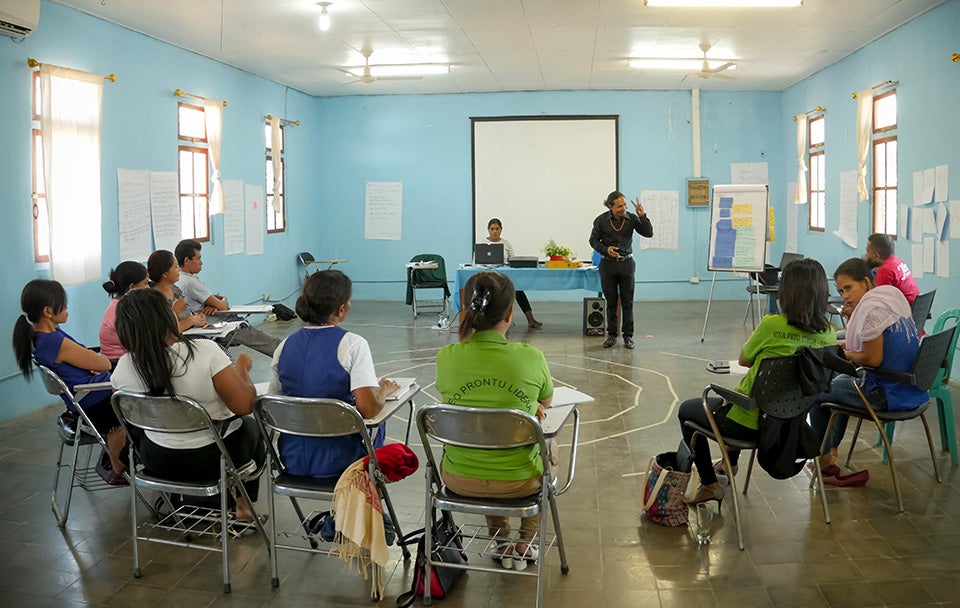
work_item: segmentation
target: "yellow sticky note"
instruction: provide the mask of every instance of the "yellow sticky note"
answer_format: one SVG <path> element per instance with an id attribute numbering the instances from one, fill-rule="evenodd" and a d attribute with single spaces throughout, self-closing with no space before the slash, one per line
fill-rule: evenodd
<path id="1" fill-rule="evenodd" d="M 752 215 L 753 211 L 753 206 L 750 204 L 742 204 L 733 204 L 731 209 L 731 213 L 735 215 L 740 215 L 744 214 L 748 215 Z"/>
<path id="2" fill-rule="evenodd" d="M 747 227 L 752 226 L 752 216 L 745 216 L 741 217 L 732 217 L 732 225 L 734 228 L 739 227 Z"/>

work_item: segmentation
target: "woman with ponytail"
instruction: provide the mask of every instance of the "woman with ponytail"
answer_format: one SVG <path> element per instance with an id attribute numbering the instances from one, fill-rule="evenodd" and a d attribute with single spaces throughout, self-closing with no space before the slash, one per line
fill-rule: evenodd
<path id="1" fill-rule="evenodd" d="M 16 321 L 13 333 L 13 349 L 18 366 L 26 379 L 32 379 L 33 360 L 55 372 L 73 392 L 76 385 L 110 381 L 111 363 L 107 357 L 91 350 L 76 341 L 59 327 L 68 317 L 67 298 L 64 288 L 57 281 L 36 279 L 26 284 L 21 293 L 21 315 Z M 126 467 L 119 458 L 125 444 L 125 438 L 110 404 L 111 390 L 89 392 L 79 402 L 87 416 L 106 441 L 108 454 L 116 483 L 124 483 L 120 476 Z M 73 410 L 73 405 L 64 397 L 68 410 Z"/>
<path id="2" fill-rule="evenodd" d="M 99 333 L 101 353 L 108 357 L 114 367 L 117 361 L 126 351 L 121 344 L 115 327 L 116 311 L 117 303 L 129 290 L 148 287 L 147 269 L 140 263 L 132 261 L 124 261 L 111 271 L 109 280 L 102 285 L 103 289 L 111 296 L 111 300 L 104 314 Z"/>
<path id="3" fill-rule="evenodd" d="M 439 351 L 436 361 L 437 377 L 436 386 L 445 404 L 522 410 L 543 420 L 553 397 L 553 384 L 545 357 L 541 351 L 527 344 L 511 342 L 505 337 L 514 313 L 515 288 L 508 277 L 493 271 L 482 271 L 469 278 L 464 289 L 465 312 L 460 327 L 460 343 L 446 346 Z M 448 489 L 465 496 L 503 498 L 528 496 L 539 490 L 543 471 L 538 446 L 494 451 L 446 446 L 441 466 L 441 478 Z M 518 540 L 513 543 L 508 518 L 487 516 L 486 521 L 491 536 L 495 538 L 500 562 L 504 568 L 523 569 L 538 558 L 532 541 L 539 529 L 539 515 L 522 518 Z"/>

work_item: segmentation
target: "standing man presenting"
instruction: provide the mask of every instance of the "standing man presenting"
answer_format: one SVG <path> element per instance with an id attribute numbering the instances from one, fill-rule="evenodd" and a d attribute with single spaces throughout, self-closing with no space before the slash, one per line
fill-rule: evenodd
<path id="1" fill-rule="evenodd" d="M 869 236 L 864 258 L 870 267 L 874 269 L 876 286 L 891 285 L 902 291 L 911 307 L 919 294 L 919 289 L 907 264 L 895 255 L 894 241 L 888 234 L 876 233 Z"/>
<path id="2" fill-rule="evenodd" d="M 648 238 L 653 236 L 653 227 L 638 199 L 633 201 L 636 214 L 628 212 L 625 197 L 620 191 L 614 191 L 609 194 L 603 204 L 609 209 L 595 219 L 589 241 L 592 248 L 602 256 L 599 267 L 599 273 L 607 311 L 607 337 L 603 344 L 603 348 L 610 348 L 616 343 L 618 332 L 617 304 L 619 298 L 622 315 L 622 332 L 625 347 L 632 350 L 635 345 L 633 338 L 634 331 L 633 308 L 635 285 L 635 264 L 632 252 L 633 231 Z"/>

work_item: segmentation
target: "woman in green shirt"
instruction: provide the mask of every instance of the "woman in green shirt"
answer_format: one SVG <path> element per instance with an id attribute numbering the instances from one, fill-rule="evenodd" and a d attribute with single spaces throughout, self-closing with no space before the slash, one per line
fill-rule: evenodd
<path id="1" fill-rule="evenodd" d="M 813 348 L 829 346 L 836 343 L 836 333 L 825 317 L 829 292 L 825 271 L 819 262 L 809 257 L 788 263 L 781 273 L 778 298 L 782 314 L 766 315 L 742 348 L 739 357 L 739 365 L 750 368 L 736 389 L 739 393 L 750 395 L 759 362 L 765 358 L 791 355 L 801 346 Z M 747 410 L 714 397 L 708 401 L 721 434 L 727 438 L 754 441 L 758 437 L 759 415 L 758 410 Z M 694 461 L 702 483 L 691 504 L 715 500 L 719 505 L 725 492 L 718 482 L 717 473 L 725 474 L 722 461 L 715 468 L 712 464 L 708 441 L 700 439 L 695 446 Z M 678 416 L 684 439 L 689 444 L 694 431 L 684 424 L 688 419 L 704 426 L 710 426 L 700 397 L 684 401 L 679 408 Z M 730 450 L 730 456 L 735 475 L 739 451 Z"/>
<path id="2" fill-rule="evenodd" d="M 464 287 L 465 312 L 460 327 L 460 343 L 446 346 L 439 351 L 436 362 L 437 374 L 436 386 L 445 404 L 522 410 L 542 420 L 552 399 L 553 385 L 543 352 L 527 344 L 510 342 L 506 337 L 514 311 L 515 288 L 508 277 L 493 271 L 483 271 L 471 277 Z M 528 497 L 539 490 L 543 469 L 537 446 L 495 451 L 446 446 L 441 466 L 441 476 L 446 488 L 465 496 L 496 498 Z M 486 521 L 491 537 L 495 537 L 500 563 L 505 568 L 523 569 L 538 557 L 531 541 L 539 530 L 539 515 L 522 518 L 518 541 L 512 542 L 508 518 L 487 516 Z"/>

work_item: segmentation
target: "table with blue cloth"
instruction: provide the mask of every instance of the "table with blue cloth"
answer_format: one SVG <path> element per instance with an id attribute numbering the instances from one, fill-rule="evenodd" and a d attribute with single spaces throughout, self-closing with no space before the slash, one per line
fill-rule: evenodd
<path id="1" fill-rule="evenodd" d="M 510 278 L 517 290 L 532 291 L 536 290 L 543 291 L 585 290 L 597 293 L 601 291 L 598 267 L 593 266 L 565 269 L 549 269 L 544 267 L 530 268 L 515 268 L 507 266 L 473 266 L 457 269 L 452 302 L 453 311 L 460 311 L 460 299 L 461 293 L 468 279 L 473 275 L 484 270 L 494 270 Z"/>

